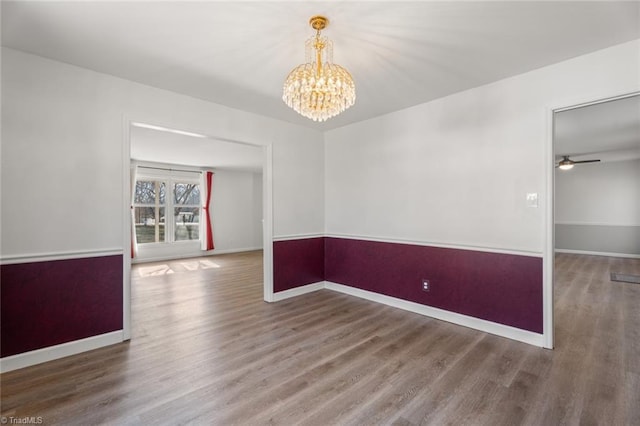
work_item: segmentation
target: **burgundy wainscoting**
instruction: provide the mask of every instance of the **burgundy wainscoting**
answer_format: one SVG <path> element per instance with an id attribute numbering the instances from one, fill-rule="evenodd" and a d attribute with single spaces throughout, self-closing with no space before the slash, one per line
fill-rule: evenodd
<path id="1" fill-rule="evenodd" d="M 123 329 L 123 255 L 110 256 L 2 265 L 0 270 L 1 324 L 1 356 L 4 357 Z"/>
<path id="2" fill-rule="evenodd" d="M 324 237 L 277 241 L 273 242 L 273 258 L 274 292 L 282 291 L 310 284 L 324 281 Z"/>
<path id="3" fill-rule="evenodd" d="M 350 286 L 486 320 L 538 333 L 543 333 L 542 302 L 542 258 L 535 257 L 395 243 L 377 242 L 337 238 L 325 238 L 325 277 L 327 281 Z M 422 279 L 429 279 L 431 286 L 429 293 L 422 290 Z"/>

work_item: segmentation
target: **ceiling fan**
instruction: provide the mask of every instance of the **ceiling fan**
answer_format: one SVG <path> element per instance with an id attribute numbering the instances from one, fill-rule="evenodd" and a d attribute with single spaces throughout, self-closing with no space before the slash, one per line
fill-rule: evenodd
<path id="1" fill-rule="evenodd" d="M 592 160 L 574 161 L 570 159 L 568 155 L 563 155 L 562 161 L 561 159 L 556 167 L 561 169 L 562 170 L 569 170 L 573 168 L 575 164 L 590 163 L 599 162 L 602 160 L 598 159 Z"/>

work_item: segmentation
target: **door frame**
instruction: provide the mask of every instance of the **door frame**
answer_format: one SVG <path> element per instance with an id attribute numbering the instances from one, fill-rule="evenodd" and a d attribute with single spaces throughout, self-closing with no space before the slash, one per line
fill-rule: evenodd
<path id="1" fill-rule="evenodd" d="M 590 96 L 559 103 L 547 108 L 547 134 L 545 148 L 546 200 L 545 205 L 545 220 L 543 262 L 543 347 L 553 350 L 554 344 L 554 265 L 555 243 L 555 222 L 554 218 L 555 200 L 555 155 L 554 150 L 555 146 L 554 135 L 556 113 L 640 95 L 636 86 L 627 90 Z"/>
<path id="2" fill-rule="evenodd" d="M 131 257 L 129 251 L 131 244 L 131 214 L 130 205 L 131 177 L 130 173 L 131 151 L 131 127 L 136 123 L 142 123 L 177 132 L 196 134 L 211 140 L 233 143 L 250 146 L 262 149 L 263 223 L 263 299 L 267 302 L 274 302 L 273 287 L 273 146 L 271 140 L 264 143 L 256 143 L 247 141 L 230 139 L 213 135 L 201 134 L 172 126 L 162 126 L 156 123 L 152 123 L 147 120 L 134 120 L 129 117 L 123 116 L 123 142 L 122 146 L 123 170 L 122 188 L 123 192 L 123 249 L 123 340 L 131 340 Z"/>

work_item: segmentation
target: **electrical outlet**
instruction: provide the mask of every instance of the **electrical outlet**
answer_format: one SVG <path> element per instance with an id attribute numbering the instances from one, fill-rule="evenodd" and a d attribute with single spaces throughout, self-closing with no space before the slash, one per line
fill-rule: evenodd
<path id="1" fill-rule="evenodd" d="M 429 280 L 425 279 L 423 279 L 422 282 L 422 290 L 426 292 L 429 292 L 431 287 Z"/>

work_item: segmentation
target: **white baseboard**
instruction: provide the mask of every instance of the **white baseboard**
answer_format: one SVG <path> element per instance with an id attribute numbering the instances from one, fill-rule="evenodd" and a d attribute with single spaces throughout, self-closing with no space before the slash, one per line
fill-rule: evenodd
<path id="1" fill-rule="evenodd" d="M 35 350 L 7 357 L 0 359 L 0 372 L 3 373 L 18 369 L 27 367 L 46 362 L 92 350 L 118 343 L 123 342 L 123 332 L 120 330 L 104 334 L 40 349 Z"/>
<path id="2" fill-rule="evenodd" d="M 576 254 L 589 255 L 609 257 L 632 258 L 636 259 L 640 259 L 640 254 L 630 254 L 622 253 L 604 252 L 588 251 L 565 249 L 555 249 L 555 253 L 561 253 Z"/>
<path id="3" fill-rule="evenodd" d="M 229 249 L 217 250 L 217 249 L 210 252 L 210 255 L 228 254 L 235 253 L 254 251 L 263 250 L 263 246 L 258 246 L 256 247 L 239 248 L 233 249 Z"/>
<path id="4" fill-rule="evenodd" d="M 428 306 L 356 288 L 330 282 L 324 282 L 324 288 L 401 309 L 422 315 L 445 321 L 503 337 L 540 347 L 544 347 L 544 335 L 489 321 Z"/>
<path id="5" fill-rule="evenodd" d="M 287 290 L 278 292 L 273 294 L 273 301 L 275 302 L 283 300 L 316 291 L 320 290 L 325 288 L 325 282 L 318 282 Z"/>

